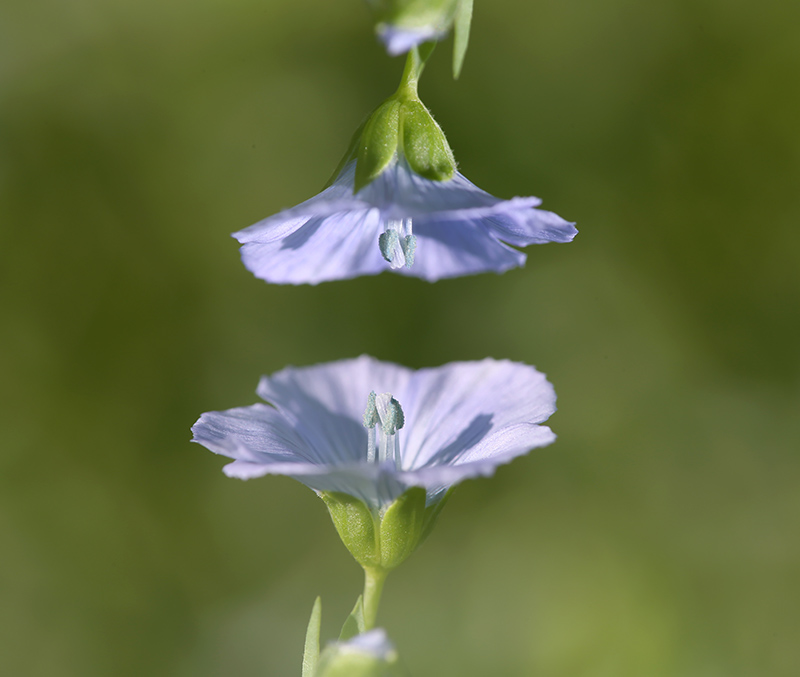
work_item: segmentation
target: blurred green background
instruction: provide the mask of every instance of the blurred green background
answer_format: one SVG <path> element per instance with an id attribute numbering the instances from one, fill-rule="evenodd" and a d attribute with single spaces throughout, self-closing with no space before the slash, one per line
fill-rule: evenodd
<path id="1" fill-rule="evenodd" d="M 436 51 L 421 84 L 421 95 L 445 129 L 465 175 L 496 196 L 535 195 L 582 230 L 573 244 L 529 248 L 526 269 L 431 284 L 390 275 L 312 287 L 267 286 L 242 268 L 231 232 L 313 195 L 326 182 L 362 117 L 395 88 L 403 60 L 387 58 L 373 37 L 369 13 L 360 1 L 4 0 L 0 13 L 0 365 L 2 446 L 0 482 L 0 674 L 38 677 L 299 675 L 303 630 L 315 595 L 323 597 L 323 635 L 333 638 L 361 587 L 360 571 L 338 541 L 322 503 L 304 486 L 282 477 L 238 482 L 221 475 L 222 460 L 188 442 L 190 426 L 202 411 L 250 404 L 261 373 L 365 353 L 417 367 L 488 356 L 526 361 L 546 372 L 559 392 L 558 442 L 457 491 L 429 542 L 389 579 L 379 620 L 390 632 L 413 675 L 584 677 L 780 677 L 800 674 L 800 232 L 800 3 L 774 0 L 602 0 L 476 1 L 472 41 L 460 82 L 450 80 L 450 41 Z M 377 310 L 389 295 L 397 301 L 396 318 Z"/>

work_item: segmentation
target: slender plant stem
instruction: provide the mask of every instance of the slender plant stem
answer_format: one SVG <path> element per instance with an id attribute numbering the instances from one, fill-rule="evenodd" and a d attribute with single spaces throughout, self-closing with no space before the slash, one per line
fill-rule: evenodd
<path id="1" fill-rule="evenodd" d="M 434 42 L 424 43 L 421 47 L 413 47 L 408 53 L 400 84 L 396 94 L 402 98 L 418 99 L 417 91 L 419 79 L 426 63 L 431 54 L 436 43 Z"/>
<path id="2" fill-rule="evenodd" d="M 363 598 L 364 622 L 365 630 L 370 630 L 374 628 L 376 621 L 378 608 L 384 583 L 387 576 L 388 572 L 383 569 L 377 568 L 368 568 L 364 567 L 365 579 Z"/>

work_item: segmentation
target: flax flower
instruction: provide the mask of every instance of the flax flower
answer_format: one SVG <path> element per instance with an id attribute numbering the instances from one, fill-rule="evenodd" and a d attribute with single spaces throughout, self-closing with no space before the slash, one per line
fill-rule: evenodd
<path id="1" fill-rule="evenodd" d="M 427 505 L 435 504 L 450 487 L 468 478 L 491 475 L 497 466 L 553 441 L 556 435 L 543 423 L 555 410 L 555 393 L 550 383 L 533 367 L 500 359 L 451 363 L 441 367 L 415 370 L 365 356 L 302 368 L 288 367 L 260 381 L 257 392 L 267 403 L 203 414 L 193 427 L 194 441 L 234 461 L 223 468 L 227 476 L 246 479 L 272 474 L 291 476 L 318 492 L 340 492 L 362 501 L 373 510 L 381 510 L 413 486 L 425 488 Z"/>

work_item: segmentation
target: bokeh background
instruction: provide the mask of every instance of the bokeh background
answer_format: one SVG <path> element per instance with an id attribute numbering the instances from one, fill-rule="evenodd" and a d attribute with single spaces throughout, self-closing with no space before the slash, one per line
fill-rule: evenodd
<path id="1" fill-rule="evenodd" d="M 298 675 L 304 628 L 315 595 L 324 598 L 323 635 L 333 638 L 361 588 L 360 570 L 338 541 L 322 503 L 304 486 L 282 477 L 240 482 L 222 476 L 223 460 L 189 442 L 189 428 L 202 411 L 250 404 L 261 373 L 365 353 L 417 367 L 494 355 L 537 364 L 557 386 L 560 410 L 551 420 L 559 442 L 458 489 L 429 542 L 389 579 L 380 615 L 413 675 L 585 677 L 787 677 L 800 674 L 800 49 L 800 4 L 783 0 L 529 0 L 476 1 L 472 41 L 460 82 L 450 79 L 450 41 L 433 54 L 420 94 L 447 132 L 464 174 L 499 197 L 534 194 L 582 230 L 573 244 L 531 247 L 526 269 L 431 284 L 390 275 L 311 287 L 268 286 L 245 271 L 229 233 L 313 195 L 324 184 L 364 115 L 394 89 L 402 66 L 374 41 L 368 8 L 359 1 L 4 0 L 0 9 L 0 361 L 2 448 L 0 482 L 0 674 L 40 677 Z"/>

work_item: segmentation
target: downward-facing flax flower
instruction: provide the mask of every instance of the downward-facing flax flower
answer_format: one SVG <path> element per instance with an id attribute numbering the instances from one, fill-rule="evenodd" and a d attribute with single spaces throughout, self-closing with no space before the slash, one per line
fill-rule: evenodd
<path id="1" fill-rule="evenodd" d="M 241 244 L 243 264 L 258 277 L 273 283 L 303 284 L 370 275 L 389 270 L 429 281 L 489 271 L 500 272 L 523 265 L 527 256 L 512 246 L 571 241 L 577 232 L 575 226 L 553 213 L 535 208 L 542 202 L 533 196 L 501 200 L 481 190 L 456 171 L 453 156 L 442 131 L 417 96 L 417 84 L 424 62 L 415 47 L 410 53 L 401 85 L 396 93 L 375 110 L 358 131 L 331 184 L 316 196 L 233 235 Z"/>
<path id="2" fill-rule="evenodd" d="M 403 54 L 425 42 L 441 39 L 447 35 L 457 17 L 466 7 L 471 17 L 472 1 L 468 0 L 368 0 L 376 16 L 376 31 L 389 54 L 394 56 Z"/>
<path id="3" fill-rule="evenodd" d="M 497 466 L 556 439 L 551 429 L 541 424 L 555 411 L 555 393 L 550 383 L 533 367 L 519 363 L 489 359 L 476 362 L 454 362 L 441 367 L 415 370 L 365 356 L 302 368 L 289 367 L 260 381 L 257 392 L 268 403 L 203 414 L 193 427 L 194 441 L 234 461 L 223 468 L 227 476 L 246 479 L 272 474 L 291 476 L 318 492 L 337 492 L 355 497 L 375 511 L 381 511 L 412 487 L 424 487 L 427 505 L 437 502 L 449 488 L 467 478 L 491 475 Z"/>

